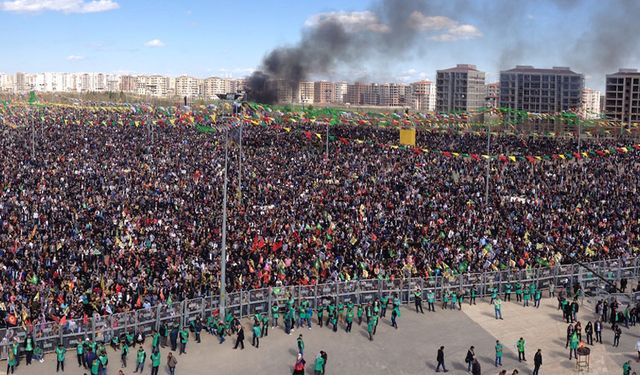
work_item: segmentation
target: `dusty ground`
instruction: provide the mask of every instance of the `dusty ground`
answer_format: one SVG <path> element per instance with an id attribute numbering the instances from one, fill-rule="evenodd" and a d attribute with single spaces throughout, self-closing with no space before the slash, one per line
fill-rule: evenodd
<path id="1" fill-rule="evenodd" d="M 504 368 L 510 371 L 517 367 L 521 374 L 530 374 L 533 367 L 533 356 L 537 348 L 543 349 L 543 365 L 540 374 L 565 374 L 574 373 L 575 362 L 569 361 L 565 341 L 566 324 L 561 321 L 561 314 L 556 310 L 555 299 L 544 299 L 540 309 L 523 307 L 513 302 L 503 304 L 504 321 L 496 320 L 487 299 L 475 306 L 463 305 L 463 311 L 442 310 L 438 307 L 435 313 L 418 314 L 407 308 L 403 308 L 398 331 L 390 327 L 389 317 L 380 322 L 374 342 L 368 342 L 365 323 L 360 327 L 355 324 L 350 334 L 341 329 L 336 334 L 327 328 L 319 328 L 315 323 L 312 329 L 297 330 L 289 337 L 280 329 L 270 330 L 269 336 L 262 339 L 259 349 L 252 347 L 249 322 L 245 322 L 245 350 L 233 350 L 234 339 L 229 339 L 221 346 L 214 337 L 204 333 L 202 344 L 196 344 L 191 336 L 186 355 L 178 356 L 177 374 L 291 374 L 296 352 L 296 337 L 302 331 L 306 345 L 307 374 L 313 374 L 312 362 L 320 349 L 328 352 L 327 374 L 435 374 L 435 360 L 437 348 L 444 344 L 447 367 L 452 374 L 466 373 L 465 356 L 469 346 L 474 345 L 482 367 L 482 374 L 496 374 L 500 372 L 493 366 L 495 338 L 500 339 L 505 346 Z M 619 348 L 612 348 L 613 335 L 607 324 L 603 333 L 604 345 L 596 344 L 592 351 L 590 374 L 622 374 L 621 366 L 625 360 L 631 359 L 634 370 L 640 369 L 640 365 L 636 362 L 635 344 L 639 337 L 640 326 L 624 329 Z M 55 370 L 55 356 L 49 353 L 44 362 L 27 367 L 22 362 L 15 374 L 26 375 L 52 374 Z M 69 350 L 66 361 L 67 369 L 66 374 L 77 375 L 88 373 L 77 367 L 74 350 Z M 593 302 L 586 299 L 578 317 L 585 327 L 587 320 L 593 319 Z M 527 345 L 526 353 L 528 362 L 518 363 L 515 345 L 520 336 L 525 338 Z M 108 349 L 110 358 L 109 375 L 118 374 L 119 354 Z M 166 363 L 167 350 L 163 348 L 160 374 L 168 374 Z M 134 350 L 129 355 L 130 366 L 123 370 L 126 375 L 133 374 Z M 149 360 L 145 365 L 144 374 L 151 373 Z"/>

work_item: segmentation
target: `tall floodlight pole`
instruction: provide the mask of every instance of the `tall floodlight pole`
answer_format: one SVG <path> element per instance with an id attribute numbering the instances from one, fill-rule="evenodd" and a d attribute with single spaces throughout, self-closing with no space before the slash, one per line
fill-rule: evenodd
<path id="1" fill-rule="evenodd" d="M 325 151 L 327 160 L 329 157 L 329 122 L 327 122 L 326 127 L 326 149 Z"/>
<path id="2" fill-rule="evenodd" d="M 243 135 L 243 121 L 240 121 L 239 134 L 239 144 L 238 165 L 238 198 L 241 199 L 242 193 L 242 163 L 243 153 L 242 149 Z"/>
<path id="3" fill-rule="evenodd" d="M 221 254 L 220 267 L 221 265 L 220 282 L 220 300 L 219 302 L 220 318 L 224 319 L 225 313 L 226 287 L 226 246 L 227 224 L 227 199 L 228 177 L 227 173 L 228 167 L 228 134 L 229 130 L 225 131 L 225 150 L 224 173 L 223 196 L 223 205 L 222 209 L 223 213 L 222 220 L 222 233 Z"/>
<path id="4" fill-rule="evenodd" d="M 490 149 L 490 123 L 487 123 L 487 154 L 486 175 L 485 197 L 485 204 L 487 208 L 489 204 L 488 200 L 489 194 L 489 189 L 490 167 L 490 162 L 491 158 Z"/>
<path id="5" fill-rule="evenodd" d="M 34 119 L 33 106 L 30 111 L 31 113 L 30 119 L 31 123 L 31 156 L 32 160 L 35 160 L 35 123 Z"/>

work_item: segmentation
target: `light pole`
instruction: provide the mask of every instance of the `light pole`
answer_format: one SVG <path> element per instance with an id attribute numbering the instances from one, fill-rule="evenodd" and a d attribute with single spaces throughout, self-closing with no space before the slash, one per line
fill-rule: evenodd
<path id="1" fill-rule="evenodd" d="M 329 157 L 329 123 L 331 122 L 327 122 L 326 125 L 326 151 L 325 149 L 326 156 L 327 161 Z"/>
<path id="2" fill-rule="evenodd" d="M 227 173 L 228 167 L 228 128 L 225 132 L 225 150 L 224 173 L 223 196 L 223 205 L 222 210 L 223 214 L 222 219 L 222 231 L 221 254 L 220 267 L 221 265 L 220 282 L 220 299 L 219 304 L 220 318 L 224 320 L 225 313 L 226 291 L 226 246 L 227 224 L 227 199 L 228 177 Z"/>
<path id="3" fill-rule="evenodd" d="M 490 165 L 491 156 L 490 151 L 490 124 L 488 121 L 487 126 L 487 154 L 486 175 L 485 197 L 485 204 L 487 208 L 489 204 L 488 200 L 489 192 Z"/>
<path id="4" fill-rule="evenodd" d="M 240 121 L 239 134 L 239 143 L 238 166 L 238 198 L 241 199 L 242 195 L 242 163 L 243 153 L 242 149 L 243 145 L 242 146 L 243 138 L 243 121 Z"/>

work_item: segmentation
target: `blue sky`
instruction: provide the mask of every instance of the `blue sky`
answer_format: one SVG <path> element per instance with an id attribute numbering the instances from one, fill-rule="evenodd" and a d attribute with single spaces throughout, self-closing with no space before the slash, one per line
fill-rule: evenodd
<path id="1" fill-rule="evenodd" d="M 367 11 L 375 2 L 359 0 L 217 0 L 213 1 L 115 0 L 0 0 L 0 41 L 3 53 L 0 59 L 0 71 L 8 72 L 23 71 L 96 71 L 120 73 L 155 73 L 172 75 L 189 74 L 201 77 L 214 76 L 243 76 L 259 66 L 263 56 L 275 46 L 296 44 L 302 32 L 323 14 L 344 15 Z M 311 78 L 346 79 L 364 78 L 373 81 L 412 81 L 424 78 L 433 79 L 436 70 L 460 63 L 472 63 L 489 74 L 488 81 L 497 80 L 499 70 L 512 67 L 517 63 L 543 67 L 580 65 L 586 77 L 588 86 L 603 87 L 604 75 L 622 67 L 636 67 L 640 62 L 632 55 L 616 59 L 607 66 L 593 66 L 585 59 L 576 60 L 567 50 L 580 50 L 582 35 L 590 30 L 592 17 L 611 3 L 594 0 L 472 0 L 473 9 L 461 10 L 462 0 L 432 0 L 425 15 L 433 23 L 444 17 L 446 25 L 434 32 L 432 26 L 404 56 L 366 56 L 355 64 L 344 66 L 330 74 Z M 442 35 L 455 31 L 469 32 L 462 37 L 447 37 Z"/>

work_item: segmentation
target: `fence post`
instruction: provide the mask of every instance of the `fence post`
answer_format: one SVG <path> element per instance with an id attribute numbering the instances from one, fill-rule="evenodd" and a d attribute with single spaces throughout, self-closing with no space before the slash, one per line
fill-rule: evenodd
<path id="1" fill-rule="evenodd" d="M 63 336 L 63 332 L 64 330 L 62 325 L 60 325 L 59 328 L 59 343 L 64 345 Z"/>
<path id="2" fill-rule="evenodd" d="M 271 323 L 272 319 L 272 315 L 271 311 L 272 305 L 272 287 L 268 287 L 267 289 L 268 297 L 267 295 L 268 308 L 267 315 L 269 316 L 269 320 Z"/>
<path id="3" fill-rule="evenodd" d="M 156 317 L 155 328 L 156 332 L 159 332 L 160 326 L 161 308 L 161 303 L 159 303 L 156 307 Z"/>
<path id="4" fill-rule="evenodd" d="M 318 284 L 315 284 L 314 287 L 314 309 L 316 309 L 317 311 L 318 305 Z"/>
<path id="5" fill-rule="evenodd" d="M 244 318 L 243 317 L 243 309 L 244 293 L 242 289 L 240 291 L 240 319 Z"/>
<path id="6" fill-rule="evenodd" d="M 95 315 L 92 315 L 91 322 L 91 331 L 92 341 L 95 341 L 96 339 L 96 330 L 95 319 Z"/>

